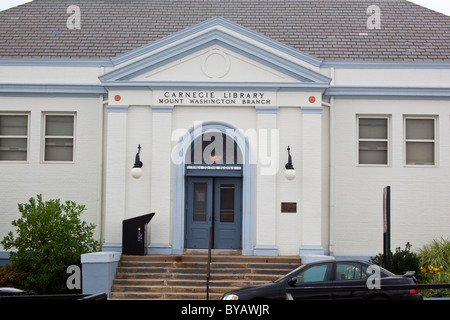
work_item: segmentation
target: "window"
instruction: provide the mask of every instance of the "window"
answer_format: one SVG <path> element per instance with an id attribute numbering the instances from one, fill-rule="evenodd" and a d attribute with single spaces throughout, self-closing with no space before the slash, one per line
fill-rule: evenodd
<path id="1" fill-rule="evenodd" d="M 387 166 L 389 163 L 389 124 L 389 117 L 364 117 L 360 116 L 358 119 L 358 164 L 363 165 L 382 165 Z"/>
<path id="2" fill-rule="evenodd" d="M 436 118 L 432 117 L 404 117 L 405 155 L 405 159 L 406 165 L 435 165 L 436 161 Z"/>
<path id="3" fill-rule="evenodd" d="M 193 217 L 193 221 L 198 222 L 202 222 L 206 221 L 207 217 L 207 184 L 205 183 L 194 183 L 194 194 Z"/>
<path id="4" fill-rule="evenodd" d="M 74 148 L 75 126 L 75 115 L 59 114 L 46 114 L 44 117 L 44 162 L 72 162 L 74 159 Z"/>
<path id="5" fill-rule="evenodd" d="M 330 275 L 332 267 L 332 263 L 322 263 L 324 264 L 320 264 L 312 266 L 304 270 L 297 275 L 297 283 L 317 282 L 324 281 L 330 281 Z"/>
<path id="6" fill-rule="evenodd" d="M 359 263 L 349 262 L 339 262 L 336 264 L 336 268 L 335 281 L 348 280 L 359 280 L 368 278 L 369 276 L 367 273 L 367 267 L 363 266 Z"/>
<path id="7" fill-rule="evenodd" d="M 28 152 L 29 118 L 28 114 L 0 114 L 0 161 L 27 161 L 28 157 Z"/>

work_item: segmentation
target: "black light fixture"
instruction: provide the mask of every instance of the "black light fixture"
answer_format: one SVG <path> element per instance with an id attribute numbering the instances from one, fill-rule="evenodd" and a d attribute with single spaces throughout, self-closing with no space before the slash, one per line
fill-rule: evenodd
<path id="1" fill-rule="evenodd" d="M 285 166 L 286 169 L 285 174 L 286 179 L 291 180 L 293 180 L 295 177 L 296 173 L 294 168 L 292 164 L 292 158 L 290 154 L 290 148 L 289 145 L 287 149 L 288 151 L 288 161 Z"/>
<path id="2" fill-rule="evenodd" d="M 141 147 L 139 143 L 138 148 L 138 153 L 136 153 L 135 160 L 135 161 L 132 171 L 131 169 L 131 174 L 133 178 L 137 179 L 141 177 L 143 173 L 143 172 L 142 168 L 143 164 L 140 160 L 140 153 Z"/>

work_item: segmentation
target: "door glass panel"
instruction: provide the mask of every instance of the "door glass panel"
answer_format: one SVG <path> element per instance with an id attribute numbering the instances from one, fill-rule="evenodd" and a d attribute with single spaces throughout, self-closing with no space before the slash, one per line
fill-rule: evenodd
<path id="1" fill-rule="evenodd" d="M 207 191 L 207 184 L 205 183 L 194 183 L 194 195 L 193 216 L 193 221 L 202 222 L 206 221 L 206 211 L 207 205 L 206 207 Z"/>
<path id="2" fill-rule="evenodd" d="M 235 193 L 235 188 L 234 184 L 222 184 L 220 187 L 220 222 L 234 222 L 234 213 Z"/>

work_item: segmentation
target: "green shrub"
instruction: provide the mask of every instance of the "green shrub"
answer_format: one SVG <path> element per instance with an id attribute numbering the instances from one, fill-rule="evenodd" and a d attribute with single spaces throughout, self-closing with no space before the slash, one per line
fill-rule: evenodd
<path id="1" fill-rule="evenodd" d="M 10 287 L 14 288 L 21 289 L 30 293 L 25 283 L 25 279 L 26 275 L 19 267 L 12 265 L 8 264 L 0 267 L 0 287 Z"/>
<path id="2" fill-rule="evenodd" d="M 66 281 L 68 276 L 66 272 L 68 265 L 79 265 L 81 254 L 99 250 L 99 243 L 93 239 L 94 224 L 89 224 L 81 220 L 80 216 L 85 209 L 85 205 L 78 205 L 70 200 L 61 205 L 60 199 L 43 202 L 42 195 L 37 195 L 37 199 L 31 198 L 28 203 L 17 205 L 22 215 L 20 219 L 12 221 L 12 226 L 17 227 L 16 236 L 11 232 L 0 242 L 5 249 L 17 249 L 9 254 L 11 263 L 25 273 L 26 286 L 40 294 L 61 293 L 66 290 Z"/>
<path id="3" fill-rule="evenodd" d="M 421 271 L 418 277 L 419 282 L 429 284 L 450 283 L 450 241 L 442 238 L 438 239 L 433 239 L 430 243 L 423 246 L 418 252 L 421 265 Z M 426 297 L 446 297 L 450 296 L 450 289 L 426 289 L 420 292 Z"/>
<path id="4" fill-rule="evenodd" d="M 390 252 L 390 266 L 389 271 L 395 274 L 399 274 L 406 271 L 415 271 L 417 275 L 420 270 L 420 260 L 417 254 L 416 254 L 410 250 L 412 246 L 409 242 L 405 245 L 405 249 L 402 251 L 400 247 L 396 248 L 395 253 Z M 384 267 L 383 254 L 378 254 L 377 256 L 371 257 L 369 261 L 377 265 Z"/>
<path id="5" fill-rule="evenodd" d="M 420 258 L 420 262 L 422 266 L 429 266 L 427 265 L 436 266 L 442 266 L 447 268 L 450 267 L 450 241 L 442 238 L 438 239 L 432 239 L 431 243 L 424 245 L 420 250 L 419 248 L 418 254 Z"/>

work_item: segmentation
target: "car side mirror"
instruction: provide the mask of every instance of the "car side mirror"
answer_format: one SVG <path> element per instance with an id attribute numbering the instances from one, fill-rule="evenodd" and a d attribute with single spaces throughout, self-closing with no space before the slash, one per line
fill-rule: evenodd
<path id="1" fill-rule="evenodd" d="M 288 281 L 288 285 L 291 286 L 295 286 L 296 282 L 297 282 L 297 278 L 295 277 L 294 277 L 289 280 Z"/>

